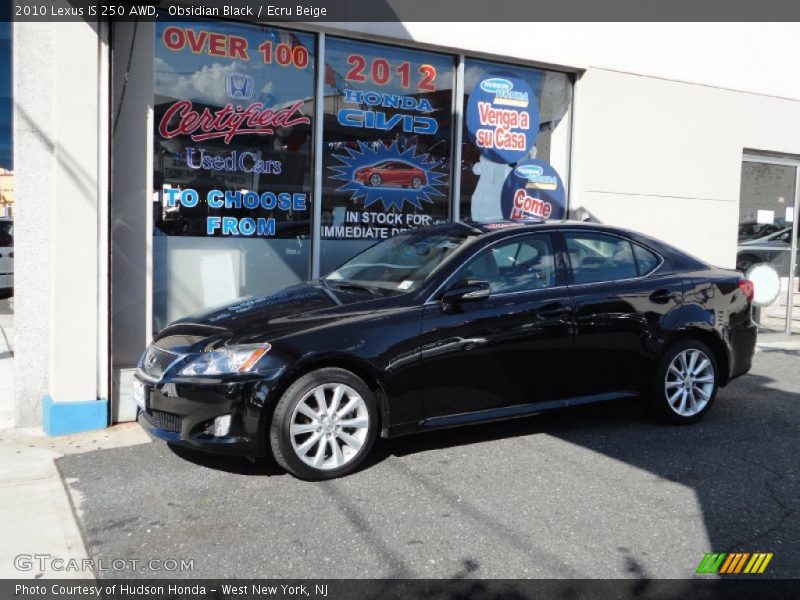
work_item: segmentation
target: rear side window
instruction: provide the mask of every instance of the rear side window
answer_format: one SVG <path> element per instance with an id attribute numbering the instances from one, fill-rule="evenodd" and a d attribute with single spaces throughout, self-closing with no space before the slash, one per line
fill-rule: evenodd
<path id="1" fill-rule="evenodd" d="M 611 281 L 634 278 L 638 276 L 637 268 L 631 243 L 625 239 L 600 233 L 586 232 L 566 232 L 565 237 L 572 267 L 573 279 L 574 284 L 582 284 Z"/>
<path id="2" fill-rule="evenodd" d="M 638 268 L 639 275 L 643 276 L 648 274 L 655 269 L 659 262 L 659 258 L 657 255 L 641 246 L 633 243 L 633 248 L 634 254 Z"/>

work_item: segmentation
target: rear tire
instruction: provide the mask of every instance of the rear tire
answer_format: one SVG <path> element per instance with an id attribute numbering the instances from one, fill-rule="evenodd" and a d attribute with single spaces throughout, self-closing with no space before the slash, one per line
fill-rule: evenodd
<path id="1" fill-rule="evenodd" d="M 302 479 L 316 481 L 344 476 L 356 470 L 369 453 L 378 429 L 378 412 L 373 393 L 365 383 L 351 372 L 338 368 L 323 368 L 302 376 L 285 391 L 275 408 L 269 432 L 270 445 L 276 462 L 287 471 Z"/>
<path id="2" fill-rule="evenodd" d="M 687 424 L 696 422 L 705 416 L 714 402 L 719 386 L 719 368 L 713 353 L 708 346 L 697 340 L 688 339 L 675 343 L 666 350 L 659 361 L 656 369 L 649 401 L 651 413 L 660 420 L 674 424 Z"/>

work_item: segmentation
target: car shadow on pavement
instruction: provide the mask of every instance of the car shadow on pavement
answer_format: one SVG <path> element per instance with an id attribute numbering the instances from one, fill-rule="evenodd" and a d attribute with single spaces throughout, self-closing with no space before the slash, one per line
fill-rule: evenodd
<path id="1" fill-rule="evenodd" d="M 734 381 L 720 392 L 711 411 L 701 422 L 686 426 L 672 426 L 653 421 L 639 399 L 611 402 L 544 413 L 534 417 L 429 433 L 390 440 L 380 440 L 371 464 L 380 462 L 390 456 L 398 457 L 445 448 L 541 434 L 554 437 L 648 472 L 663 480 L 680 484 L 693 491 L 704 522 L 710 544 L 707 552 L 774 552 L 767 572 L 770 577 L 797 578 L 800 561 L 800 471 L 797 467 L 800 454 L 800 352 L 776 349 L 764 351 L 763 360 L 773 364 L 768 371 L 776 377 L 751 374 Z M 631 577 L 647 578 L 648 565 L 631 556 L 625 556 Z M 619 494 L 636 493 L 621 488 Z"/>
<path id="2" fill-rule="evenodd" d="M 625 576 L 646 587 L 651 577 L 690 577 L 706 552 L 774 552 L 765 577 L 796 577 L 800 556 L 800 483 L 796 460 L 800 453 L 800 353 L 786 350 L 759 351 L 754 372 L 724 387 L 708 416 L 694 425 L 676 427 L 653 422 L 638 399 L 554 411 L 533 417 L 377 441 L 374 450 L 356 474 L 320 484 L 299 481 L 287 474 L 270 458 L 253 461 L 158 445 L 138 450 L 103 451 L 61 460 L 65 475 L 74 478 L 83 496 L 102 506 L 116 506 L 115 515 L 139 517 L 130 543 L 139 543 L 151 520 L 160 523 L 160 544 L 172 549 L 176 538 L 195 549 L 211 543 L 207 534 L 168 524 L 217 516 L 222 522 L 218 527 L 238 527 L 253 507 L 302 496 L 308 508 L 322 513 L 371 557 L 364 564 L 383 576 L 471 578 L 512 574 L 526 578 L 523 566 L 547 577 Z M 300 553 L 328 550 L 324 543 L 297 545 L 295 527 L 305 508 L 291 503 L 276 514 L 281 533 L 267 539 L 279 556 L 294 557 L 297 573 L 310 573 Z M 93 554 L 105 555 L 126 540 L 102 529 L 110 515 L 88 508 L 83 515 L 87 546 Z M 464 536 L 440 568 L 411 557 L 439 546 L 438 535 Z M 578 548 L 592 548 L 597 557 L 588 563 L 574 560 Z M 250 543 L 262 544 L 260 526 L 251 526 Z M 223 538 L 217 551 L 235 563 Z M 98 472 L 115 478 L 113 484 L 99 483 Z M 232 565 L 220 573 L 243 573 L 241 564 Z M 389 511 L 397 518 L 394 526 L 381 511 Z M 136 510 L 147 505 L 148 521 Z M 213 512 L 216 504 L 227 507 L 222 513 Z M 147 477 L 154 478 L 154 484 L 140 486 Z"/>
<path id="3" fill-rule="evenodd" d="M 285 471 L 270 457 L 250 459 L 244 457 L 220 455 L 195 450 L 172 444 L 168 444 L 171 451 L 180 458 L 199 466 L 239 475 L 260 476 L 273 476 L 286 475 Z"/>

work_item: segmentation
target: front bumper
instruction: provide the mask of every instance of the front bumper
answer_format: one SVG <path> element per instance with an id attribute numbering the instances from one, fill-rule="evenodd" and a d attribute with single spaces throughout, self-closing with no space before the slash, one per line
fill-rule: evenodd
<path id="1" fill-rule="evenodd" d="M 139 411 L 138 422 L 153 437 L 178 445 L 212 453 L 249 456 L 262 456 L 266 455 L 265 418 L 270 412 L 279 372 L 261 373 L 256 377 L 230 379 L 174 378 L 156 382 L 136 373 L 135 378 L 145 386 L 145 407 Z M 226 415 L 231 415 L 230 429 L 225 436 L 215 436 L 205 431 L 214 419 Z"/>

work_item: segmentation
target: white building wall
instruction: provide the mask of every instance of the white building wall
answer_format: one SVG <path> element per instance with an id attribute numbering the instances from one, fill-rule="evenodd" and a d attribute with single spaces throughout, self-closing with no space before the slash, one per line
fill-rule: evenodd
<path id="1" fill-rule="evenodd" d="M 579 81 L 576 91 L 576 116 L 573 152 L 572 211 L 584 210 L 599 221 L 638 229 L 676 245 L 713 264 L 729 267 L 735 266 L 742 153 L 745 148 L 800 155 L 800 101 L 778 98 L 590 68 Z"/>
<path id="2" fill-rule="evenodd" d="M 800 25 L 795 23 L 427 23 L 346 23 L 333 26 L 343 32 L 392 37 L 450 49 L 456 49 L 578 69 L 601 68 L 783 97 L 800 98 L 800 80 L 792 74 L 791 65 L 800 52 Z"/>

